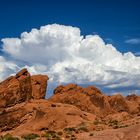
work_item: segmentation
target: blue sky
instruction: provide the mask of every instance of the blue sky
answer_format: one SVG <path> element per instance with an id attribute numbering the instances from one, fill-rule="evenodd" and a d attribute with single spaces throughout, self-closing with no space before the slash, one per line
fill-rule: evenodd
<path id="1" fill-rule="evenodd" d="M 16 37 L 20 35 L 24 31 L 29 31 L 33 28 L 38 28 L 43 25 L 55 23 L 74 26 L 79 27 L 83 35 L 96 33 L 105 39 L 106 42 L 111 42 L 119 51 L 124 52 L 131 51 L 135 53 L 140 52 L 140 41 L 137 43 L 126 43 L 126 40 L 133 39 L 140 39 L 140 0 L 0 0 L 0 15 L 1 19 L 0 24 L 0 38 L 11 37 Z"/>
<path id="2" fill-rule="evenodd" d="M 119 92 L 126 93 L 135 92 L 140 93 L 140 25 L 140 0 L 1 0 L 0 3 L 0 60 L 0 80 L 5 78 L 11 74 L 15 73 L 20 69 L 26 66 L 32 74 L 40 73 L 49 75 L 52 81 L 49 85 L 51 89 L 61 81 L 64 83 L 75 82 L 82 85 L 87 85 L 92 84 L 101 88 L 103 92 L 110 93 Z"/>

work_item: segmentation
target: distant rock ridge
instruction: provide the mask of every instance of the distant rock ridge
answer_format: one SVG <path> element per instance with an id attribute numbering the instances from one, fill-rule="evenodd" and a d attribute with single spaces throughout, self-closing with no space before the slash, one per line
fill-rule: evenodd
<path id="1" fill-rule="evenodd" d="M 0 108 L 13 106 L 14 105 L 18 103 L 24 102 L 29 100 L 32 99 L 45 99 L 46 90 L 47 84 L 47 80 L 49 79 L 47 75 L 38 75 L 30 76 L 29 71 L 28 73 L 27 69 L 22 69 L 22 70 L 18 72 L 15 76 L 12 76 L 8 78 L 4 81 L 0 83 Z"/>
<path id="2" fill-rule="evenodd" d="M 93 86 L 83 87 L 81 87 L 75 84 L 69 84 L 64 86 L 62 85 L 58 86 L 54 91 L 54 95 L 48 99 L 51 101 L 61 103 L 71 104 L 76 106 L 82 110 L 85 111 L 101 116 L 105 116 L 109 114 L 120 112 L 126 112 L 134 114 L 140 112 L 140 97 L 135 95 L 127 96 L 126 98 L 119 94 L 108 96 L 104 94 L 97 88 Z M 132 105 L 135 104 L 134 106 Z"/>

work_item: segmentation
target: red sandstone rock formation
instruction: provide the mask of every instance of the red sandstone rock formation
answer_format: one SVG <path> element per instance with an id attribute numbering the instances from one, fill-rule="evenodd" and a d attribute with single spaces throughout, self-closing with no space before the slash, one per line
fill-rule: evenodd
<path id="1" fill-rule="evenodd" d="M 119 95 L 108 96 L 102 93 L 100 90 L 93 86 L 83 88 L 75 84 L 69 84 L 65 86 L 59 86 L 54 90 L 54 94 L 49 100 L 44 100 L 46 92 L 48 76 L 44 75 L 36 75 L 32 76 L 28 73 L 27 69 L 23 69 L 14 76 L 12 76 L 1 83 L 0 84 L 0 135 L 3 135 L 7 133 L 10 133 L 17 136 L 27 135 L 33 133 L 41 135 L 43 134 L 47 134 L 49 130 L 61 131 L 62 132 L 60 137 L 67 140 L 76 138 L 78 140 L 91 140 L 95 139 L 106 140 L 125 140 L 129 139 L 138 140 L 140 139 L 140 101 L 140 97 L 135 95 L 130 95 L 126 97 Z"/>
<path id="2" fill-rule="evenodd" d="M 46 90 L 47 88 L 47 80 L 49 79 L 47 75 L 34 75 L 32 76 L 31 77 L 32 92 L 32 97 L 35 99 L 45 99 Z"/>
<path id="3" fill-rule="evenodd" d="M 109 98 L 109 102 L 111 106 L 113 109 L 114 110 L 118 112 L 124 112 L 122 111 L 128 112 L 129 110 L 128 104 L 127 103 L 125 99 L 122 95 L 118 94 L 117 94 L 115 95 L 114 95 Z"/>
<path id="4" fill-rule="evenodd" d="M 30 98 L 39 99 L 45 98 L 47 84 L 48 76 L 44 75 L 40 75 L 30 76 L 29 71 L 28 73 L 27 69 L 23 69 L 14 76 L 9 77 L 9 78 L 4 81 L 0 83 L 0 108 L 12 106 L 18 103 L 20 103 L 32 99 Z"/>
<path id="5" fill-rule="evenodd" d="M 75 84 L 69 84 L 65 86 L 61 86 L 57 87 L 54 91 L 54 95 L 48 100 L 55 102 L 70 104 L 74 105 L 81 109 L 81 110 L 96 114 L 97 115 L 105 115 L 111 112 L 110 105 L 108 101 L 108 96 L 104 95 L 100 90 L 93 86 L 91 86 L 83 88 Z"/>
<path id="6" fill-rule="evenodd" d="M 59 103 L 54 103 L 41 99 L 39 100 L 33 100 L 29 102 L 18 104 L 12 107 L 8 108 L 6 108 L 0 116 L 0 129 L 1 133 L 5 133 L 5 131 L 9 131 L 11 133 L 15 135 L 21 135 L 30 133 L 34 133 L 45 130 L 58 130 L 62 129 L 66 127 L 73 127 L 83 122 L 93 121 L 95 119 L 95 115 L 89 113 L 83 112 L 76 107 L 71 105 L 67 105 Z"/>
<path id="7" fill-rule="evenodd" d="M 75 84 L 69 84 L 65 86 L 58 86 L 54 91 L 54 95 L 48 99 L 51 101 L 61 103 L 71 104 L 76 106 L 82 110 L 85 111 L 96 114 L 97 115 L 102 117 L 113 113 L 124 112 L 126 112 L 130 114 L 135 114 L 139 112 L 140 114 L 140 97 L 135 95 L 136 96 L 132 95 L 127 97 L 126 98 L 119 94 L 108 96 L 102 93 L 100 90 L 93 86 L 86 87 L 84 88 L 79 86 Z"/>
<path id="8" fill-rule="evenodd" d="M 129 107 L 130 112 L 133 114 L 139 114 L 140 116 L 140 96 L 138 96 L 134 94 L 130 95 L 129 94 L 126 98 L 127 103 Z"/>
<path id="9" fill-rule="evenodd" d="M 31 85 L 31 79 L 30 75 L 26 69 L 23 69 L 14 76 L 12 76 L 7 79 L 1 83 L 0 84 L 0 108 L 5 107 L 11 106 L 21 102 L 23 102 L 27 100 L 31 99 L 32 95 L 31 94 L 32 90 Z"/>

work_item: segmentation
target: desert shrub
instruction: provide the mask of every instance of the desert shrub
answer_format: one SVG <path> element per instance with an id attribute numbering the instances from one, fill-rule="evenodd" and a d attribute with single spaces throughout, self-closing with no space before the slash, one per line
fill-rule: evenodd
<path id="1" fill-rule="evenodd" d="M 97 125 L 101 123 L 99 120 L 96 120 L 92 123 L 95 125 Z"/>
<path id="2" fill-rule="evenodd" d="M 114 129 L 120 128 L 119 127 L 119 122 L 116 120 L 110 120 L 109 122 L 109 126 L 110 126 Z"/>
<path id="3" fill-rule="evenodd" d="M 88 128 L 86 127 L 88 126 L 79 126 L 78 129 L 80 131 L 89 132 Z"/>
<path id="4" fill-rule="evenodd" d="M 49 140 L 51 139 L 51 134 L 46 133 L 41 136 L 44 137 Z"/>
<path id="5" fill-rule="evenodd" d="M 30 140 L 38 138 L 40 136 L 38 134 L 30 133 L 32 134 L 25 135 L 22 137 L 26 140 Z"/>
<path id="6" fill-rule="evenodd" d="M 7 134 L 3 136 L 1 136 L 0 140 L 19 140 L 19 138 L 15 137 L 8 133 L 9 134 Z"/>
<path id="7" fill-rule="evenodd" d="M 73 137 L 69 140 L 77 140 L 75 139 L 77 138 Z"/>
<path id="8" fill-rule="evenodd" d="M 120 128 L 124 128 L 129 126 L 127 125 L 120 124 L 117 120 L 113 120 L 109 122 L 109 126 L 110 126 L 115 129 Z"/>
<path id="9" fill-rule="evenodd" d="M 128 125 L 120 125 L 119 128 L 123 128 L 128 127 Z"/>
<path id="10" fill-rule="evenodd" d="M 82 122 L 82 123 L 78 125 L 77 130 L 80 131 L 89 132 L 88 128 L 87 127 L 86 123 Z"/>
<path id="11" fill-rule="evenodd" d="M 67 135 L 64 137 L 69 138 L 70 138 L 70 135 Z"/>
<path id="12" fill-rule="evenodd" d="M 117 125 L 112 126 L 113 129 L 118 129 L 120 127 Z"/>
<path id="13" fill-rule="evenodd" d="M 57 132 L 57 134 L 61 136 L 62 134 L 63 136 L 63 132 L 61 131 Z"/>
<path id="14" fill-rule="evenodd" d="M 118 125 L 120 123 L 116 120 L 111 120 L 110 122 L 109 120 L 109 125 L 112 126 Z"/>
<path id="15" fill-rule="evenodd" d="M 67 127 L 69 128 L 64 128 L 64 131 L 75 131 L 75 128 L 73 127 Z"/>
<path id="16" fill-rule="evenodd" d="M 103 127 L 102 126 L 98 126 L 97 128 L 96 126 L 96 131 L 102 131 L 103 129 Z"/>
<path id="17" fill-rule="evenodd" d="M 69 128 L 64 128 L 64 131 L 68 134 L 72 134 L 73 131 L 75 131 L 77 130 L 73 127 L 67 127 Z"/>
<path id="18" fill-rule="evenodd" d="M 58 135 L 56 131 L 47 131 L 46 133 L 41 136 L 44 137 L 48 140 L 53 139 L 57 140 L 61 140 L 60 136 Z"/>

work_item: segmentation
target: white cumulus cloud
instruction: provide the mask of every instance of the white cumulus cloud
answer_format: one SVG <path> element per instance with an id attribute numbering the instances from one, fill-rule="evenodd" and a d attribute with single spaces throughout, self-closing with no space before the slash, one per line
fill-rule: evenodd
<path id="1" fill-rule="evenodd" d="M 112 89 L 114 88 L 119 89 L 123 89 L 128 88 L 134 90 L 140 90 L 140 57 L 136 57 L 130 52 L 123 54 L 117 50 L 113 45 L 109 44 L 105 44 L 102 38 L 98 35 L 92 35 L 82 36 L 80 33 L 80 29 L 75 27 L 61 25 L 55 24 L 43 26 L 39 29 L 32 29 L 30 33 L 24 32 L 21 34 L 20 38 L 6 38 L 2 39 L 3 45 L 3 52 L 11 57 L 15 63 L 11 62 L 2 62 L 7 60 L 0 60 L 0 63 L 2 63 L 4 68 L 3 69 L 0 76 L 1 80 L 3 78 L 2 74 L 7 75 L 13 72 L 13 71 L 17 72 L 17 67 L 27 67 L 29 71 L 33 74 L 39 73 L 48 74 L 51 80 L 57 82 L 57 81 L 66 83 L 68 82 L 87 83 L 85 84 L 92 83 L 104 87 Z M 7 73 L 8 69 L 12 70 Z"/>
<path id="2" fill-rule="evenodd" d="M 17 71 L 19 68 L 14 62 L 8 61 L 2 56 L 0 56 L 0 81 L 1 81 L 8 76 L 14 74 L 16 70 Z"/>

